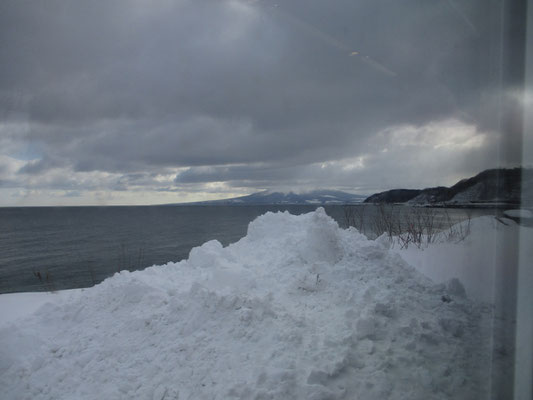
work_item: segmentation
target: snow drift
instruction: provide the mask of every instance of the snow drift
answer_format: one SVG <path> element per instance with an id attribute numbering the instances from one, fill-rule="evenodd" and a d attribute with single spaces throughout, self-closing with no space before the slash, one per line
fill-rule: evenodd
<path id="1" fill-rule="evenodd" d="M 489 308 L 466 298 L 463 287 L 456 279 L 436 286 L 379 241 L 370 241 L 353 229 L 343 230 L 320 208 L 314 212 L 299 216 L 282 213 L 267 213 L 251 223 L 246 237 L 224 249 L 218 241 L 211 241 L 191 251 L 189 259 L 132 273 L 124 271 L 90 289 L 74 291 L 42 306 L 34 314 L 0 329 L 0 383 L 3 399 L 124 399 L 460 399 L 483 398 L 488 394 L 490 358 L 488 328 Z"/>

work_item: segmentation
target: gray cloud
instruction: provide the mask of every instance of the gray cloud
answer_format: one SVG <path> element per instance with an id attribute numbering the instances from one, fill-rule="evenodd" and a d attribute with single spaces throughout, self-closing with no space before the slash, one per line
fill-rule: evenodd
<path id="1" fill-rule="evenodd" d="M 455 120 L 447 120 L 437 123 L 431 123 L 423 126 L 407 125 L 398 126 L 385 130 L 374 136 L 367 147 L 369 151 L 364 154 L 326 162 L 296 164 L 270 163 L 223 166 L 191 167 L 177 174 L 175 181 L 179 184 L 197 184 L 215 182 L 227 182 L 230 186 L 274 189 L 278 187 L 299 187 L 313 189 L 323 186 L 325 181 L 331 186 L 349 190 L 356 189 L 367 193 L 389 187 L 409 186 L 414 188 L 450 184 L 476 173 L 486 165 L 490 165 L 492 155 L 497 151 L 498 141 L 496 135 L 487 135 L 477 130 L 475 126 Z"/>
<path id="2" fill-rule="evenodd" d="M 124 175 L 110 186 L 109 190 L 127 190 L 135 184 L 153 189 L 152 180 L 139 179 L 172 168 L 191 167 L 176 176 L 177 187 L 222 180 L 232 186 L 256 188 L 285 184 L 349 186 L 349 179 L 380 180 L 389 173 L 369 161 L 381 158 L 375 136 L 380 132 L 407 124 L 420 128 L 432 122 L 454 119 L 476 127 L 488 135 L 494 134 L 501 91 L 495 51 L 500 44 L 499 2 L 474 0 L 464 2 L 413 0 L 398 2 L 336 0 L 327 4 L 320 0 L 290 0 L 276 5 L 273 1 L 205 0 L 160 1 L 155 3 L 111 1 L 79 2 L 54 0 L 45 3 L 7 0 L 0 5 L 0 116 L 10 127 L 10 140 L 38 151 L 34 160 L 19 169 L 19 185 L 26 186 L 29 177 L 60 169 L 75 175 L 95 171 Z M 460 154 L 477 153 L 475 167 L 490 167 L 497 147 L 492 140 L 475 149 L 462 149 Z M 335 161 L 364 156 L 368 162 L 357 174 L 344 172 Z M 406 165 L 413 148 L 400 148 L 395 152 L 396 166 Z M 427 168 L 421 181 L 432 181 L 440 171 Z M 17 124 L 24 124 L 28 129 L 16 131 Z M 333 161 L 329 168 L 315 167 Z M 472 170 L 465 161 L 463 172 Z"/>

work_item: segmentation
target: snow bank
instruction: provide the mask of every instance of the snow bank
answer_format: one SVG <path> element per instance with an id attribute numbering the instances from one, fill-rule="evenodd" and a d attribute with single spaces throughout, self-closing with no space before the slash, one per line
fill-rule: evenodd
<path id="1" fill-rule="evenodd" d="M 510 219 L 485 216 L 463 222 L 454 227 L 455 231 L 470 232 L 464 238 L 454 241 L 441 241 L 432 244 L 425 248 L 420 249 L 415 246 L 410 246 L 406 249 L 402 249 L 397 246 L 391 251 L 398 253 L 409 264 L 437 283 L 444 283 L 453 278 L 458 278 L 464 286 L 469 297 L 475 300 L 495 304 L 497 314 L 504 315 L 514 311 L 515 304 L 510 294 L 516 291 L 516 258 L 519 253 L 519 235 L 527 236 L 529 241 L 533 241 L 533 229 L 521 227 Z M 533 252 L 529 252 L 533 259 Z"/>
<path id="2" fill-rule="evenodd" d="M 470 232 L 464 239 L 453 242 L 440 241 L 421 249 L 411 246 L 406 249 L 392 249 L 406 261 L 435 282 L 445 282 L 457 278 L 461 281 L 469 298 L 491 304 L 492 312 L 493 360 L 493 398 L 508 398 L 513 390 L 513 370 L 520 372 L 520 363 L 513 365 L 513 359 L 507 355 L 517 354 L 521 358 L 520 352 L 515 353 L 515 329 L 517 322 L 517 296 L 527 296 L 531 291 L 523 287 L 528 285 L 527 271 L 524 278 L 520 278 L 518 255 L 523 258 L 524 268 L 533 258 L 533 229 L 523 225 L 519 225 L 510 219 L 485 216 L 467 221 L 453 227 L 456 232 Z M 527 324 L 531 317 L 523 315 L 521 324 Z M 522 284 L 522 289 L 516 286 Z M 519 280 L 525 279 L 525 283 Z"/>
<path id="3" fill-rule="evenodd" d="M 515 209 L 511 210 L 508 210 L 504 211 L 504 215 L 505 215 L 511 218 L 514 218 L 529 219 L 533 218 L 533 214 L 530 210 L 522 209 Z"/>
<path id="4" fill-rule="evenodd" d="M 90 289 L 71 292 L 67 298 L 59 297 L 44 305 L 29 317 L 0 329 L 0 383 L 3 399 L 48 399 L 52 398 L 105 399 L 459 399 L 484 398 L 488 392 L 490 359 L 487 308 L 467 300 L 458 280 L 436 286 L 379 241 L 370 241 L 353 229 L 343 230 L 320 208 L 315 212 L 299 216 L 282 213 L 267 213 L 251 223 L 246 237 L 225 248 L 215 240 L 192 250 L 188 260 L 135 272 L 122 272 Z"/>

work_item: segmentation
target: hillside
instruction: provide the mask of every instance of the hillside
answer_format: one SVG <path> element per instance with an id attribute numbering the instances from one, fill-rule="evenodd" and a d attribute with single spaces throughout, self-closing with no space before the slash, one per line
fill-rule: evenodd
<path id="1" fill-rule="evenodd" d="M 525 168 L 514 168 L 512 169 L 496 169 L 486 170 L 473 177 L 462 180 L 450 187 L 435 187 L 418 190 L 404 189 L 395 189 L 375 194 L 366 198 L 365 203 L 399 203 L 422 204 L 471 205 L 479 204 L 490 205 L 515 205 L 520 204 L 521 189 L 530 190 L 531 184 L 522 187 L 522 177 L 527 183 L 533 183 L 533 170 Z"/>

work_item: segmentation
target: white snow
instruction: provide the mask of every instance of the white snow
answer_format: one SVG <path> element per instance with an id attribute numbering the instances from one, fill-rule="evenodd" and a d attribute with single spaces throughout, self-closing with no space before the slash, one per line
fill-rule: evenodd
<path id="1" fill-rule="evenodd" d="M 522 209 L 514 209 L 512 210 L 508 210 L 504 211 L 504 213 L 507 217 L 514 218 L 528 219 L 533 218 L 533 214 L 530 210 Z"/>
<path id="2" fill-rule="evenodd" d="M 0 328 L 15 322 L 32 314 L 44 304 L 50 302 L 54 302 L 60 299 L 64 299 L 72 292 L 77 290 L 62 290 L 64 291 L 52 292 L 43 292 L 13 293 L 0 295 Z"/>
<path id="3" fill-rule="evenodd" d="M 467 203 L 476 201 L 480 199 L 483 191 L 485 187 L 484 183 L 479 182 L 458 193 L 449 201 L 452 203 Z"/>
<path id="4" fill-rule="evenodd" d="M 392 250 L 401 255 L 404 260 L 435 282 L 440 283 L 445 282 L 453 278 L 458 278 L 465 287 L 469 297 L 484 302 L 497 303 L 494 282 L 495 275 L 503 269 L 506 262 L 513 253 L 517 255 L 518 227 L 516 223 L 508 219 L 498 219 L 491 216 L 484 216 L 463 222 L 454 227 L 457 231 L 470 232 L 465 238 L 461 237 L 454 241 L 441 240 L 424 248 L 420 249 L 415 246 L 410 246 L 406 249 L 402 249 L 397 246 Z"/>
<path id="5" fill-rule="evenodd" d="M 455 399 L 486 398 L 490 384 L 490 307 L 467 299 L 460 281 L 452 280 L 444 284 L 434 284 L 401 258 L 410 256 L 389 249 L 385 242 L 368 240 L 354 229 L 342 230 L 321 208 L 299 217 L 285 213 L 267 213 L 251 223 L 246 237 L 225 248 L 215 240 L 192 250 L 188 260 L 130 273 L 124 271 L 90 289 L 70 291 L 67 295 L 34 295 L 47 302 L 33 312 L 27 305 L 25 318 L 14 319 L 12 313 L 0 314 L 0 385 L 3 399 L 276 399 Z M 0 308 L 19 299 L 32 300 L 33 294 L 0 296 Z"/>

